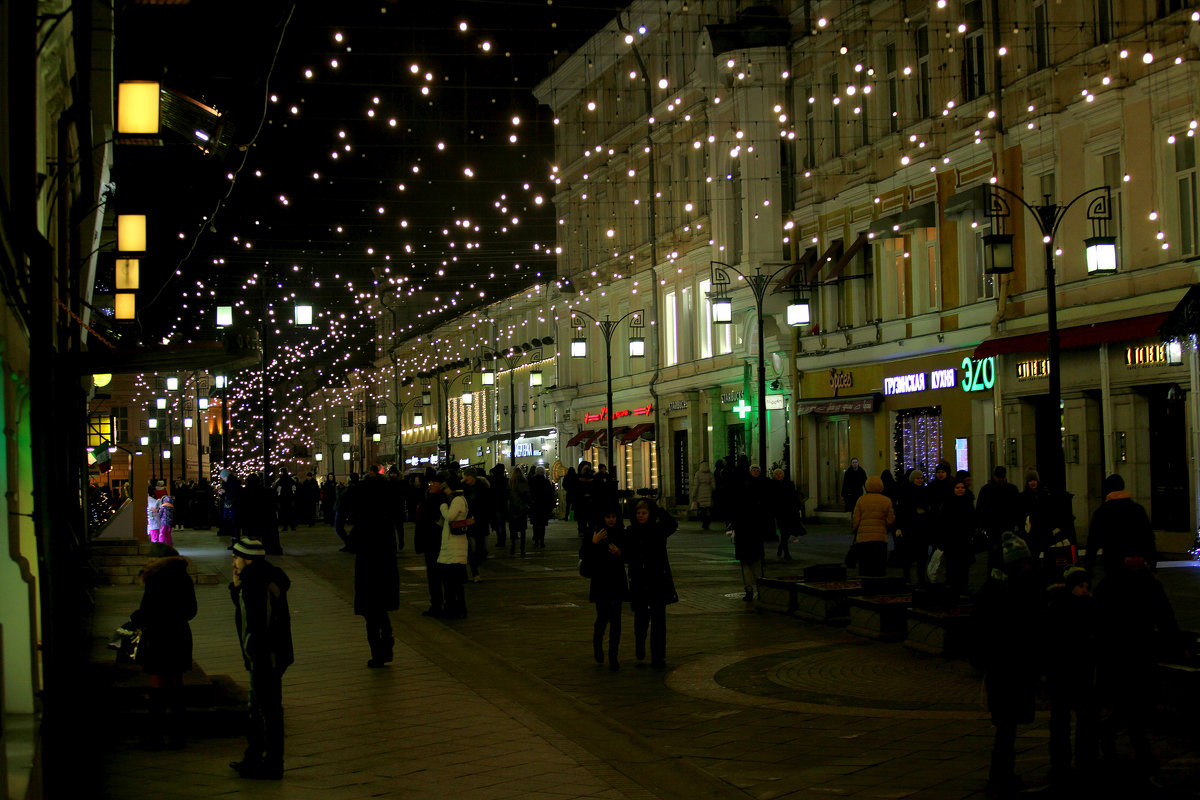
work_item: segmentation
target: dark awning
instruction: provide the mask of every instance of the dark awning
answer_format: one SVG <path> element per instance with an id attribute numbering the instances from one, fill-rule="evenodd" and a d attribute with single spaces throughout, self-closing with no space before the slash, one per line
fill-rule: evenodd
<path id="1" fill-rule="evenodd" d="M 809 246 L 801 257 L 776 284 L 772 292 L 774 294 L 790 291 L 789 287 L 796 279 L 797 272 L 801 274 L 800 281 L 804 283 L 812 283 L 817 269 L 817 250 L 816 246 Z"/>
<path id="2" fill-rule="evenodd" d="M 813 282 L 819 275 L 821 270 L 828 264 L 834 264 L 843 255 L 843 238 L 838 238 L 833 241 L 810 271 L 811 278 L 809 282 Z"/>
<path id="3" fill-rule="evenodd" d="M 535 429 L 520 430 L 516 432 L 516 438 L 531 438 L 552 435 L 556 432 L 556 428 L 541 428 Z M 492 434 L 487 437 L 487 442 L 505 441 L 509 441 L 511 433 L 507 432 Z"/>
<path id="4" fill-rule="evenodd" d="M 1119 341 L 1130 341 L 1158 336 L 1160 328 L 1170 314 L 1164 312 L 1125 319 L 1075 326 L 1059 330 L 1059 350 L 1075 349 Z M 1041 331 L 991 339 L 981 343 L 974 351 L 974 357 L 978 358 L 1011 353 L 1045 353 L 1048 349 L 1048 332 Z"/>
<path id="5" fill-rule="evenodd" d="M 1159 335 L 1164 342 L 1180 339 L 1192 335 L 1200 334 L 1200 284 L 1191 287 L 1167 317 L 1159 329 Z"/>
<path id="6" fill-rule="evenodd" d="M 805 415 L 814 413 L 825 414 L 874 413 L 878 407 L 881 397 L 879 393 L 847 397 L 838 397 L 796 401 L 796 410 L 798 415 Z"/>
<path id="7" fill-rule="evenodd" d="M 825 278 L 825 282 L 832 282 L 838 279 L 840 275 L 848 263 L 853 259 L 868 240 L 868 232 L 862 232 L 857 237 L 845 251 Z"/>
<path id="8" fill-rule="evenodd" d="M 602 429 L 597 437 L 591 446 L 602 447 L 606 446 L 608 440 L 607 429 Z M 613 428 L 613 435 L 614 439 L 620 436 L 624 433 L 629 430 L 629 426 L 617 426 Z"/>
<path id="9" fill-rule="evenodd" d="M 571 447 L 578 446 L 585 449 L 590 445 L 591 441 L 603 432 L 599 430 L 583 430 L 570 439 L 566 446 Z"/>
<path id="10" fill-rule="evenodd" d="M 641 423 L 628 430 L 620 439 L 620 444 L 630 444 L 649 431 L 653 431 L 654 427 L 654 423 Z"/>

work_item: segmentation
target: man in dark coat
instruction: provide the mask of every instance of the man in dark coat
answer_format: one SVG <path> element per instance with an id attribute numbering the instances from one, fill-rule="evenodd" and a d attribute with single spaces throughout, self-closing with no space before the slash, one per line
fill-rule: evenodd
<path id="1" fill-rule="evenodd" d="M 436 474 L 428 479 L 425 493 L 417 505 L 414 517 L 414 548 L 416 552 L 423 555 L 431 604 L 422 616 L 441 617 L 444 612 L 444 591 L 437 561 L 440 552 L 443 529 L 443 519 L 441 513 L 441 505 L 445 500 L 444 485 Z"/>
<path id="2" fill-rule="evenodd" d="M 278 523 L 285 530 L 296 530 L 297 521 L 296 516 L 296 506 L 298 486 L 296 481 L 290 474 L 287 469 L 281 469 L 280 474 L 273 485 L 278 505 Z"/>
<path id="3" fill-rule="evenodd" d="M 287 595 L 291 581 L 283 571 L 266 560 L 266 552 L 261 541 L 245 537 L 234 544 L 233 577 L 229 587 L 235 610 L 235 624 L 245 665 L 250 674 L 248 742 L 242 761 L 229 764 L 242 778 L 277 779 L 282 778 L 284 732 L 282 702 L 282 674 L 294 660 Z"/>
<path id="4" fill-rule="evenodd" d="M 306 523 L 311 527 L 315 525 L 317 513 L 317 507 L 320 501 L 320 488 L 312 472 L 308 472 L 300 486 L 299 495 L 300 521 Z"/>
<path id="5" fill-rule="evenodd" d="M 391 496 L 391 502 L 394 508 L 394 522 L 397 540 L 397 549 L 401 552 L 404 548 L 404 524 L 406 517 L 406 511 L 408 487 L 402 476 L 398 467 L 394 464 L 387 470 L 387 480 Z"/>
<path id="6" fill-rule="evenodd" d="M 365 618 L 368 643 L 372 654 L 366 666 L 378 669 L 393 660 L 394 641 L 388 612 L 399 609 L 399 578 L 396 560 L 396 542 L 394 531 L 396 512 L 392 490 L 377 464 L 368 468 L 367 475 L 343 496 L 341 503 L 346 520 L 353 527 L 348 536 L 355 554 L 355 590 L 354 613 Z"/>
<path id="7" fill-rule="evenodd" d="M 1003 533 L 1023 529 L 1022 508 L 1019 489 L 1007 481 L 1007 470 L 1002 464 L 993 469 L 992 480 L 981 488 L 976 503 L 977 522 L 986 534 L 989 546 L 989 569 L 998 566 Z"/>
<path id="8" fill-rule="evenodd" d="M 474 467 L 468 467 L 463 470 L 463 494 L 467 501 L 470 516 L 475 520 L 475 525 L 467 532 L 469 551 L 468 558 L 471 580 L 479 580 L 479 566 L 487 557 L 487 537 L 489 533 L 489 522 L 492 517 L 492 508 L 493 494 L 491 484 Z"/>
<path id="9" fill-rule="evenodd" d="M 359 482 L 359 474 L 353 471 L 348 477 L 348 483 L 344 486 L 339 486 L 336 491 L 336 497 L 334 505 L 334 531 L 343 542 L 342 552 L 353 552 L 353 546 L 349 539 L 346 529 L 346 514 L 343 504 L 343 500 L 348 492 Z"/>
<path id="10" fill-rule="evenodd" d="M 507 505 L 508 485 L 507 474 L 503 464 L 497 463 L 490 472 L 489 482 L 491 493 L 488 521 L 497 534 L 497 548 L 503 548 L 507 540 Z M 470 513 L 474 514 L 473 508 L 469 504 Z"/>
<path id="11" fill-rule="evenodd" d="M 850 467 L 844 473 L 841 492 L 844 502 L 844 511 L 853 511 L 858 498 L 862 496 L 867 476 L 866 472 L 860 465 L 859 459 L 856 457 L 851 459 Z"/>
<path id="12" fill-rule="evenodd" d="M 1094 514 L 1090 523 L 1084 562 L 1088 569 L 1093 569 L 1099 551 L 1104 550 L 1104 555 L 1100 560 L 1106 576 L 1119 572 L 1124 565 L 1124 550 L 1132 548 L 1141 553 L 1150 569 L 1155 569 L 1157 564 L 1156 537 L 1144 507 L 1133 500 L 1130 492 L 1126 491 L 1123 478 L 1115 473 L 1105 479 L 1103 487 L 1105 500 Z"/>
<path id="13" fill-rule="evenodd" d="M 274 494 L 264 485 L 260 475 L 251 472 L 240 492 L 237 507 L 237 514 L 240 520 L 240 527 L 243 535 L 263 542 L 268 555 L 282 555 L 282 551 L 276 517 L 276 504 Z"/>

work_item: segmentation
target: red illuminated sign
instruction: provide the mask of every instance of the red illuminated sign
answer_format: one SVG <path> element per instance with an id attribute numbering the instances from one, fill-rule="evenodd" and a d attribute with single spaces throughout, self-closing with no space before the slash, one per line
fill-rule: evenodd
<path id="1" fill-rule="evenodd" d="M 632 410 L 621 410 L 613 412 L 613 419 L 617 419 L 631 415 L 636 416 L 648 416 L 652 410 L 652 404 L 648 404 L 644 407 L 631 409 Z M 606 421 L 608 418 L 608 408 L 604 407 L 599 413 L 585 413 L 585 423 L 600 421 Z"/>

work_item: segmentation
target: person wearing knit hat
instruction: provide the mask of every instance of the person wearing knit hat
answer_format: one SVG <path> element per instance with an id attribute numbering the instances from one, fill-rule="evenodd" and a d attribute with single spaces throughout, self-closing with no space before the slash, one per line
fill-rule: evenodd
<path id="1" fill-rule="evenodd" d="M 1073 594 L 1080 590 L 1090 593 L 1090 589 L 1092 581 L 1092 575 L 1090 571 L 1084 567 L 1078 566 L 1072 566 L 1064 571 L 1064 583 L 1067 590 Z"/>
<path id="2" fill-rule="evenodd" d="M 1006 569 L 1024 559 L 1032 559 L 1032 554 L 1025 540 L 1014 533 L 1008 532 L 1003 535 L 1001 545 L 1002 560 Z"/>
<path id="3" fill-rule="evenodd" d="M 282 778 L 284 736 L 282 698 L 282 675 L 294 659 L 287 596 L 291 581 L 284 571 L 266 560 L 266 547 L 259 540 L 243 538 L 233 544 L 233 576 L 229 588 L 235 609 L 234 620 L 244 664 L 249 673 L 249 723 L 247 727 L 247 745 L 242 760 L 229 764 L 242 778 L 277 779 Z"/>

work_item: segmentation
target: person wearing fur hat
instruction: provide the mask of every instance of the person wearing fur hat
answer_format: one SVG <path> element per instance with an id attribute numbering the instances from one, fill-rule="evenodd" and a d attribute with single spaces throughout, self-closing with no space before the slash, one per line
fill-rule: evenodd
<path id="1" fill-rule="evenodd" d="M 1105 478 L 1103 485 L 1104 501 L 1094 514 L 1089 526 L 1084 565 L 1090 569 L 1094 569 L 1098 553 L 1105 552 L 1100 560 L 1105 576 L 1118 572 L 1123 565 L 1123 549 L 1131 546 L 1137 549 L 1144 555 L 1146 563 L 1153 570 L 1157 564 L 1157 551 L 1154 531 L 1144 507 L 1132 499 L 1131 493 L 1125 489 L 1125 484 L 1121 475 L 1114 473 Z"/>
<path id="2" fill-rule="evenodd" d="M 1015 746 L 1017 725 L 1034 721 L 1036 691 L 1042 659 L 1041 638 L 1044 591 L 1033 564 L 1032 553 L 1023 539 L 1011 531 L 1002 536 L 998 569 L 994 569 L 977 594 L 971 619 L 973 644 L 971 658 L 973 664 L 984 671 L 988 706 L 995 732 L 989 775 L 989 793 L 1003 797 L 1020 790 L 1022 783 L 1015 772 Z"/>
<path id="3" fill-rule="evenodd" d="M 282 701 L 282 676 L 294 659 L 287 596 L 291 581 L 283 571 L 266 560 L 267 551 L 262 542 L 251 538 L 242 538 L 233 544 L 233 577 L 229 587 L 235 610 L 235 625 L 245 667 L 249 673 L 249 723 L 247 729 L 247 744 L 242 761 L 231 762 L 230 766 L 243 778 L 278 779 L 282 777 L 284 733 Z"/>
<path id="4" fill-rule="evenodd" d="M 145 587 L 139 608 L 129 617 L 132 624 L 142 632 L 136 658 L 149 680 L 149 727 L 144 736 L 145 745 L 153 749 L 163 746 L 182 747 L 185 742 L 185 726 L 183 720 L 182 675 L 192 667 L 192 637 L 189 622 L 198 613 L 193 581 L 187 571 L 189 562 L 168 544 L 158 542 L 150 546 L 147 563 L 138 576 L 138 582 Z"/>

